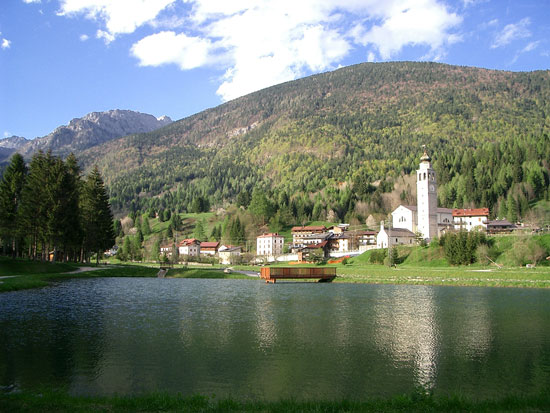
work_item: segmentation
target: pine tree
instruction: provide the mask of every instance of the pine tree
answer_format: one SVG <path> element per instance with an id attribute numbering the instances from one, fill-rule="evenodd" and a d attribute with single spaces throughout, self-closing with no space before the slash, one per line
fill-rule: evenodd
<path id="1" fill-rule="evenodd" d="M 159 261 L 160 251 L 160 241 L 158 240 L 156 240 L 153 245 L 152 248 L 150 258 L 154 261 Z"/>
<path id="2" fill-rule="evenodd" d="M 66 159 L 65 163 L 68 171 L 68 180 L 70 188 L 69 195 L 67 215 L 66 221 L 67 223 L 67 232 L 65 233 L 64 248 L 66 258 L 70 252 L 74 261 L 77 260 L 79 251 L 82 244 L 83 234 L 80 219 L 80 195 L 82 188 L 82 182 L 81 171 L 77 159 L 72 152 Z M 119 234 L 117 230 L 114 234 Z"/>
<path id="3" fill-rule="evenodd" d="M 19 225 L 22 232 L 28 237 L 29 247 L 29 256 L 34 259 L 38 259 L 39 247 L 41 247 L 41 257 L 44 261 L 46 257 L 46 226 L 48 219 L 47 215 L 49 207 L 49 198 L 46 191 L 49 172 L 49 161 L 42 151 L 39 151 L 33 155 L 29 166 L 27 178 L 23 187 L 21 195 L 21 203 L 18 211 Z"/>
<path id="4" fill-rule="evenodd" d="M 199 240 L 204 240 L 206 239 L 205 230 L 205 225 L 203 220 L 199 218 L 196 222 L 193 234 L 194 238 L 196 238 Z"/>
<path id="5" fill-rule="evenodd" d="M 0 236 L 4 241 L 4 252 L 6 252 L 7 242 L 11 241 L 12 256 L 16 257 L 18 248 L 17 242 L 21 234 L 18 212 L 20 207 L 22 190 L 26 180 L 27 170 L 23 157 L 19 154 L 15 154 L 11 159 L 10 163 L 4 172 L 0 185 Z"/>
<path id="6" fill-rule="evenodd" d="M 148 216 L 146 214 L 143 219 L 142 228 L 144 236 L 145 235 L 149 235 L 151 234 L 151 230 Z"/>
<path id="7" fill-rule="evenodd" d="M 81 199 L 81 211 L 82 223 L 84 234 L 83 246 L 86 253 L 93 252 L 97 253 L 97 262 L 99 263 L 100 254 L 104 250 L 111 247 L 114 243 L 115 236 L 113 230 L 113 218 L 105 187 L 97 166 L 96 165 L 88 176 L 84 184 Z"/>

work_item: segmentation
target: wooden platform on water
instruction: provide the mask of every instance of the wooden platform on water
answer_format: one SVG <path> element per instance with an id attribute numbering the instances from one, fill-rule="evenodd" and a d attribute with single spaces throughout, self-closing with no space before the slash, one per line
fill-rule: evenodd
<path id="1" fill-rule="evenodd" d="M 262 267 L 260 273 L 260 277 L 266 280 L 266 283 L 274 283 L 278 280 L 290 280 L 313 279 L 318 279 L 318 282 L 330 282 L 336 278 L 336 267 L 294 267 L 296 268 L 288 267 Z"/>

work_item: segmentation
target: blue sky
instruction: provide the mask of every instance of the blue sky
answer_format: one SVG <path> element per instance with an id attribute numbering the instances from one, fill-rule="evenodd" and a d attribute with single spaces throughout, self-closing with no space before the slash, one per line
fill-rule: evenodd
<path id="1" fill-rule="evenodd" d="M 130 109 L 159 116 L 167 115 L 176 120 L 264 87 L 355 63 L 403 60 L 429 61 L 513 71 L 547 70 L 550 66 L 550 0 L 384 0 L 3 0 L 0 9 L 0 138 L 15 135 L 33 138 L 46 135 L 55 128 L 90 112 L 114 109 Z"/>

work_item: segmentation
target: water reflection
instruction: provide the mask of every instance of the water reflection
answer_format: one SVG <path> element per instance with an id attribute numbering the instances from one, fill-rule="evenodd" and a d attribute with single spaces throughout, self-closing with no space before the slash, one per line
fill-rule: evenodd
<path id="1" fill-rule="evenodd" d="M 404 287 L 400 286 L 386 289 L 381 293 L 385 294 L 376 302 L 375 309 L 377 323 L 374 333 L 376 345 L 381 352 L 388 353 L 397 368 L 409 365 L 413 366 L 415 385 L 428 390 L 433 388 L 436 371 L 439 341 L 437 336 L 436 313 L 436 307 L 434 301 L 434 288 L 422 286 Z"/>
<path id="2" fill-rule="evenodd" d="M 72 280 L 52 288 L 0 295 L 0 386 L 16 384 L 24 388 L 34 388 L 43 385 L 64 386 L 79 394 L 127 394 L 155 391 L 232 395 L 277 399 L 282 397 L 339 399 L 402 394 L 419 387 L 436 392 L 493 396 L 505 393 L 550 391 L 550 291 L 530 290 L 404 286 L 316 284 L 266 284 L 244 280 L 117 279 Z"/>

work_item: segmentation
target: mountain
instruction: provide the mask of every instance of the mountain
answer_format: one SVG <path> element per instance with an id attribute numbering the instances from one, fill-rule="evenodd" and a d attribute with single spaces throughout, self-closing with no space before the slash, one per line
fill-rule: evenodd
<path id="1" fill-rule="evenodd" d="M 193 199 L 206 196 L 214 206 L 235 202 L 240 193 L 252 193 L 254 188 L 263 188 L 272 201 L 299 198 L 306 207 L 319 203 L 322 210 L 345 214 L 353 204 L 363 203 L 365 214 L 373 210 L 386 211 L 390 208 L 382 195 L 393 190 L 400 177 L 416 170 L 423 145 L 427 145 L 440 179 L 440 205 L 451 207 L 483 205 L 495 211 L 511 193 L 516 203 L 522 200 L 520 192 L 532 201 L 542 197 L 539 183 L 535 192 L 519 185 L 527 182 L 527 175 L 542 177 L 542 191 L 548 186 L 548 160 L 550 156 L 550 71 L 510 72 L 432 63 L 392 62 L 360 64 L 270 87 L 204 111 L 149 133 L 132 135 L 91 148 L 78 155 L 85 165 L 98 164 L 110 189 L 111 200 L 116 212 L 148 208 L 189 209 Z M 404 186 L 401 196 L 406 199 L 414 189 Z"/>
<path id="2" fill-rule="evenodd" d="M 13 136 L 9 137 L 0 139 L 0 159 L 5 158 L 3 157 L 8 157 L 23 146 L 28 142 L 29 142 L 26 138 L 17 136 Z"/>
<path id="3" fill-rule="evenodd" d="M 96 112 L 90 113 L 81 118 L 72 119 L 68 125 L 59 127 L 47 136 L 28 141 L 15 149 L 24 156 L 28 158 L 35 152 L 39 150 L 47 151 L 51 150 L 56 155 L 65 156 L 72 152 L 78 153 L 86 149 L 129 134 L 149 132 L 173 122 L 169 117 L 165 116 L 158 119 L 151 115 L 127 110 L 111 110 L 104 112 Z"/>

